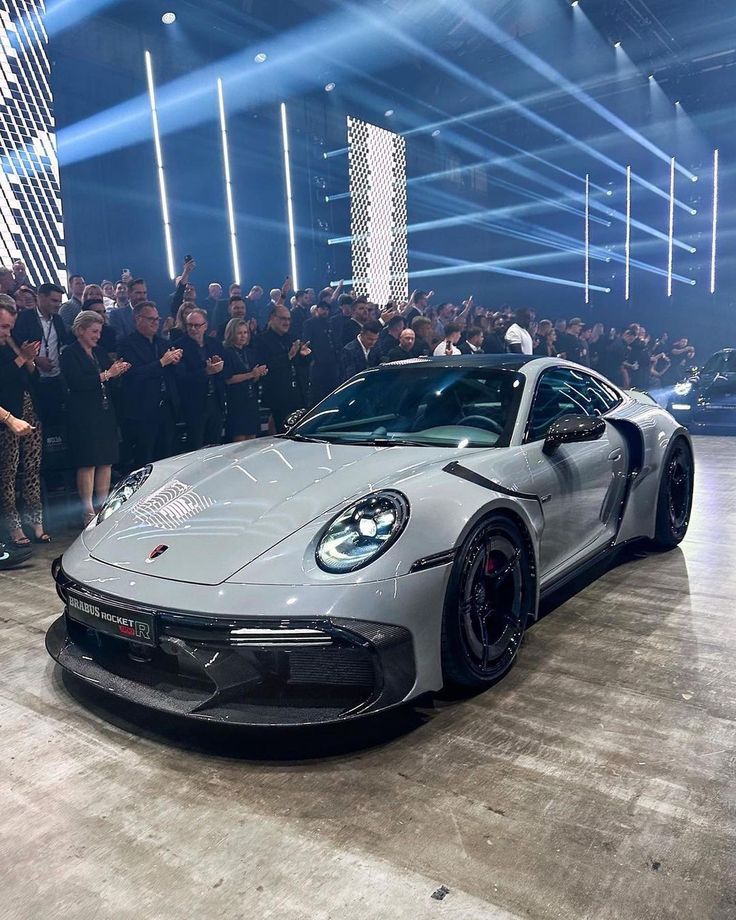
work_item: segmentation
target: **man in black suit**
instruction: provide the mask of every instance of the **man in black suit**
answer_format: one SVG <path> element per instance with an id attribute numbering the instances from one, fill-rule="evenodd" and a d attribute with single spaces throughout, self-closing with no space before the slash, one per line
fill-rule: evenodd
<path id="1" fill-rule="evenodd" d="M 166 458 L 174 453 L 176 422 L 180 407 L 177 383 L 174 369 L 182 357 L 182 349 L 173 348 L 159 335 L 160 317 L 156 305 L 148 300 L 134 307 L 135 331 L 120 343 L 119 356 L 131 365 L 129 370 L 122 378 L 121 424 L 133 468 L 138 468 L 159 459 Z"/>
<path id="2" fill-rule="evenodd" d="M 63 424 L 64 388 L 60 370 L 59 355 L 62 348 L 71 341 L 63 322 L 58 314 L 64 294 L 63 288 L 55 284 L 47 283 L 39 286 L 37 294 L 38 305 L 36 309 L 23 310 L 18 316 L 13 333 L 13 338 L 19 346 L 27 342 L 40 342 L 40 349 L 35 361 L 39 377 L 38 402 L 39 414 L 43 424 L 57 429 Z"/>
<path id="3" fill-rule="evenodd" d="M 311 317 L 310 307 L 307 304 L 309 296 L 305 290 L 300 290 L 295 293 L 294 300 L 294 305 L 291 310 L 292 319 L 291 326 L 291 334 L 300 339 L 304 339 L 303 330 L 304 325 Z"/>
<path id="4" fill-rule="evenodd" d="M 401 334 L 405 327 L 405 321 L 403 316 L 397 315 L 393 315 L 383 327 L 378 343 L 371 353 L 372 366 L 379 364 L 389 352 L 398 347 Z"/>
<path id="5" fill-rule="evenodd" d="M 345 346 L 342 353 L 343 379 L 346 380 L 367 369 L 370 365 L 371 350 L 377 345 L 382 326 L 376 321 L 370 320 L 365 323 L 356 339 Z"/>
<path id="6" fill-rule="evenodd" d="M 483 347 L 484 335 L 481 327 L 471 327 L 467 332 L 463 340 L 459 343 L 458 348 L 463 355 L 483 354 Z"/>
<path id="7" fill-rule="evenodd" d="M 309 407 L 316 405 L 337 387 L 339 380 L 333 335 L 330 323 L 330 302 L 323 300 L 317 304 L 315 316 L 304 323 L 303 332 L 304 339 L 309 342 L 311 351 L 311 364 L 309 370 L 309 394 L 308 403 Z"/>
<path id="8" fill-rule="evenodd" d="M 276 433 L 284 432 L 287 417 L 297 409 L 307 407 L 307 385 L 306 374 L 311 351 L 309 343 L 294 339 L 290 334 L 291 314 L 287 306 L 282 303 L 275 305 L 270 315 L 267 329 L 255 339 L 256 364 L 265 364 L 269 370 L 268 375 L 262 378 L 262 403 L 271 410 Z"/>
<path id="9" fill-rule="evenodd" d="M 183 358 L 177 370 L 182 401 L 182 409 L 187 431 L 187 450 L 200 450 L 203 446 L 221 443 L 224 423 L 225 403 L 225 387 L 223 375 L 224 363 L 222 356 L 222 343 L 206 336 L 208 326 L 206 314 L 201 310 L 195 309 L 186 317 L 186 336 L 182 341 Z"/>

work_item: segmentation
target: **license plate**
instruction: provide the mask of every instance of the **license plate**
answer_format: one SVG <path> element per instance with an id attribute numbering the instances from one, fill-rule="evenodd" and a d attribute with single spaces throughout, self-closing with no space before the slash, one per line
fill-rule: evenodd
<path id="1" fill-rule="evenodd" d="M 67 599 L 67 612 L 71 619 L 106 635 L 145 645 L 154 646 L 156 641 L 155 636 L 155 618 L 153 614 L 140 611 L 128 611 L 101 602 L 89 600 L 69 592 Z"/>

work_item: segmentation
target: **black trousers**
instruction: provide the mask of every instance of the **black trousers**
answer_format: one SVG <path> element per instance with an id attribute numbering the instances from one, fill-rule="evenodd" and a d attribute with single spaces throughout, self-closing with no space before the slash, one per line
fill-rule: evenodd
<path id="1" fill-rule="evenodd" d="M 123 419 L 121 424 L 124 441 L 123 455 L 132 469 L 136 469 L 158 460 L 167 458 L 177 452 L 175 444 L 176 426 L 174 415 L 171 405 L 168 401 L 162 401 L 155 416 L 141 420 L 137 419 Z"/>
<path id="2" fill-rule="evenodd" d="M 43 426 L 55 430 L 63 430 L 65 426 L 64 412 L 65 396 L 64 384 L 60 375 L 56 377 L 43 377 L 39 379 L 38 390 L 38 413 Z"/>
<path id="3" fill-rule="evenodd" d="M 186 418 L 187 450 L 198 450 L 207 445 L 221 444 L 224 420 L 224 414 L 220 402 L 216 395 L 207 396 L 204 412 Z"/>

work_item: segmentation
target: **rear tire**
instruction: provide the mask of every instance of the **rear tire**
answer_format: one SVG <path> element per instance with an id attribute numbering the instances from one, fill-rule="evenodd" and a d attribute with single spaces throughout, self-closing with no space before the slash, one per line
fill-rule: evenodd
<path id="1" fill-rule="evenodd" d="M 467 538 L 456 559 L 447 591 L 442 629 L 442 665 L 445 682 L 471 688 L 480 688 L 493 684 L 509 670 L 520 646 L 528 619 L 533 614 L 536 596 L 533 573 L 533 564 L 527 539 L 517 524 L 503 514 L 494 513 L 477 525 Z"/>
<path id="2" fill-rule="evenodd" d="M 691 448 L 685 438 L 677 437 L 669 447 L 664 461 L 658 496 L 654 542 L 656 549 L 669 550 L 680 544 L 686 535 L 689 525 L 693 498 L 694 476 L 694 462 Z"/>

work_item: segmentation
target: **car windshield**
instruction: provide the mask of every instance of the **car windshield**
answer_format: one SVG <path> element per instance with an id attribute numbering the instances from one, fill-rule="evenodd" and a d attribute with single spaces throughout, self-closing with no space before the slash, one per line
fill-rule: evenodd
<path id="1" fill-rule="evenodd" d="M 462 447 L 508 447 L 523 389 L 524 378 L 516 372 L 495 367 L 433 365 L 422 362 L 417 364 L 395 365 L 359 375 L 344 384 L 313 410 L 286 436 L 320 440 L 333 443 Z"/>
<path id="2" fill-rule="evenodd" d="M 731 374 L 736 373 L 736 351 L 716 353 L 708 361 L 703 369 L 703 373 L 708 374 L 712 373 L 727 374 Z"/>

